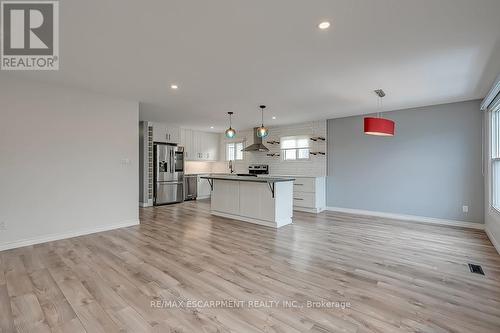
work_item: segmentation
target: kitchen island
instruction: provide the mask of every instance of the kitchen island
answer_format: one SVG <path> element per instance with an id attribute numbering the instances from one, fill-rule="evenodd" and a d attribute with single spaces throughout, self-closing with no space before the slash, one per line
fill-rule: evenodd
<path id="1" fill-rule="evenodd" d="M 292 223 L 293 207 L 293 184 L 294 178 L 286 177 L 270 177 L 262 176 L 258 177 L 215 174 L 201 177 L 209 182 L 212 191 L 211 198 L 211 214 L 266 226 L 277 228 Z"/>

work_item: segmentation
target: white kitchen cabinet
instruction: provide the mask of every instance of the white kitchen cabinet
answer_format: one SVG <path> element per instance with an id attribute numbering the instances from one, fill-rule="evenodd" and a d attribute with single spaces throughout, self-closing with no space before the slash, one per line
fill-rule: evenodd
<path id="1" fill-rule="evenodd" d="M 217 161 L 219 157 L 219 134 L 192 130 L 186 129 L 181 129 L 181 145 L 185 146 L 186 156 L 186 160 L 191 161 Z"/>
<path id="2" fill-rule="evenodd" d="M 211 211 L 217 211 L 224 212 L 229 214 L 238 215 L 240 211 L 240 189 L 239 182 L 227 181 L 217 181 L 214 185 L 214 191 L 213 196 L 211 202 Z"/>
<path id="3" fill-rule="evenodd" d="M 202 153 L 201 155 L 202 147 L 202 132 L 196 131 L 192 131 L 192 148 L 193 152 L 191 160 L 202 160 Z"/>
<path id="4" fill-rule="evenodd" d="M 180 128 L 175 126 L 169 125 L 164 123 L 160 123 L 154 122 L 153 125 L 153 138 L 155 142 L 176 143 L 180 143 Z"/>
<path id="5" fill-rule="evenodd" d="M 267 226 L 277 228 L 292 223 L 293 207 L 292 196 L 293 198 L 293 186 L 291 180 L 281 180 L 271 183 L 250 180 L 240 181 L 234 176 L 219 176 L 212 178 L 214 186 L 212 193 L 211 204 L 211 214 L 233 219 Z M 274 190 L 274 196 L 271 191 L 270 185 Z"/>
<path id="6" fill-rule="evenodd" d="M 240 208 L 239 215 L 246 217 L 256 217 L 260 220 L 271 221 L 275 218 L 275 201 L 270 190 L 266 186 L 262 186 L 262 183 L 248 182 L 240 182 Z"/>
<path id="7" fill-rule="evenodd" d="M 193 160 L 195 153 L 194 155 L 193 144 L 193 136 L 192 132 L 194 132 L 190 129 L 181 128 L 180 133 L 180 145 L 184 147 L 185 156 L 185 160 Z"/>
<path id="8" fill-rule="evenodd" d="M 198 176 L 197 185 L 197 199 L 202 199 L 209 198 L 211 195 L 211 189 L 210 184 L 209 184 L 207 179 L 202 179 L 200 178 L 204 175 L 200 175 Z"/>
<path id="9" fill-rule="evenodd" d="M 168 141 L 166 142 L 175 143 L 179 143 L 180 141 L 180 128 L 175 126 L 171 126 L 167 127 L 167 131 Z"/>
<path id="10" fill-rule="evenodd" d="M 293 204 L 294 210 L 317 213 L 325 210 L 326 202 L 326 188 L 325 190 L 326 182 L 325 177 L 295 177 L 295 181 L 293 185 Z"/>
<path id="11" fill-rule="evenodd" d="M 219 144 L 219 134 L 215 133 L 208 133 L 203 133 L 202 155 L 202 159 L 210 161 L 214 161 L 218 160 Z"/>

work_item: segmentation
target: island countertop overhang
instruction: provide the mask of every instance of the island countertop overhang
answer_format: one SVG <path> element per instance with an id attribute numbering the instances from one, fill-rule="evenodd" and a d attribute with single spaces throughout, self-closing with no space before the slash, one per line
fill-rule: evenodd
<path id="1" fill-rule="evenodd" d="M 207 175 L 199 177 L 203 179 L 214 180 L 239 181 L 253 182 L 262 183 L 271 183 L 282 182 L 295 181 L 295 178 L 287 177 L 269 177 L 261 176 L 257 177 L 247 176 L 242 176 L 222 175 Z"/>

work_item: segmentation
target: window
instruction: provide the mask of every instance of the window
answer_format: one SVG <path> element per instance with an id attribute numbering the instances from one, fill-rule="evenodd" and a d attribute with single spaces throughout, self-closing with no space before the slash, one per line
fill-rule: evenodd
<path id="1" fill-rule="evenodd" d="M 243 151 L 244 147 L 243 142 L 235 142 L 231 143 L 227 143 L 226 146 L 226 160 L 229 161 L 239 160 L 243 160 Z"/>
<path id="2" fill-rule="evenodd" d="M 281 148 L 283 160 L 302 160 L 309 159 L 310 152 L 309 145 L 310 140 L 308 136 L 292 136 L 288 137 L 282 137 L 280 140 L 281 144 Z"/>
<path id="3" fill-rule="evenodd" d="M 491 109 L 491 171 L 492 187 L 491 185 L 492 193 L 492 205 L 495 209 L 500 210 L 500 98 L 497 103 L 494 103 L 494 105 Z"/>

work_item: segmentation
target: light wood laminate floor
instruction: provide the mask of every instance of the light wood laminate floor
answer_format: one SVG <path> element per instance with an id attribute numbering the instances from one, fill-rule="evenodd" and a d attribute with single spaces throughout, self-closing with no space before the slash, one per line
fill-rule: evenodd
<path id="1" fill-rule="evenodd" d="M 200 201 L 140 210 L 142 225 L 7 251 L 0 252 L 0 328 L 2 332 L 149 332 L 494 332 L 500 332 L 500 258 L 483 231 L 394 221 L 329 212 L 319 214 L 295 213 L 293 224 L 278 230 L 211 216 L 208 201 Z M 168 307 L 168 300 L 199 301 L 238 300 L 244 301 L 240 308 L 218 306 Z M 486 276 L 469 273 L 468 262 L 482 264 Z M 308 301 L 349 302 L 343 310 L 334 304 L 315 303 L 319 308 L 308 307 Z M 268 301 L 290 301 L 276 306 Z"/>

